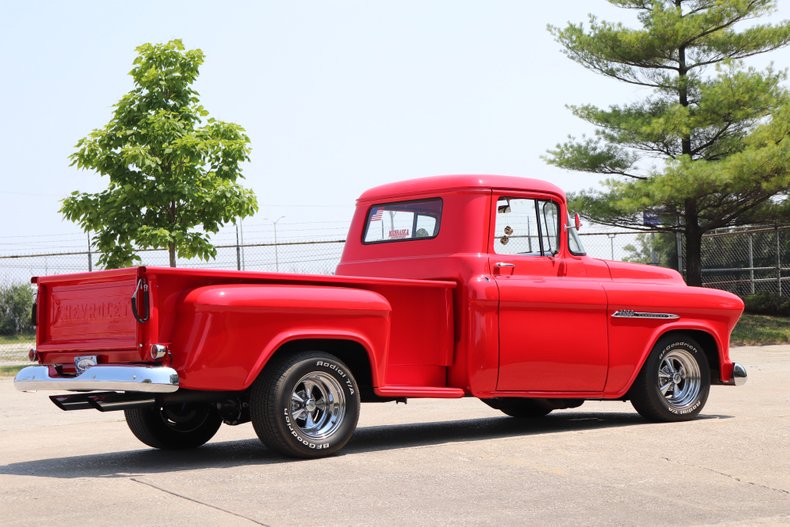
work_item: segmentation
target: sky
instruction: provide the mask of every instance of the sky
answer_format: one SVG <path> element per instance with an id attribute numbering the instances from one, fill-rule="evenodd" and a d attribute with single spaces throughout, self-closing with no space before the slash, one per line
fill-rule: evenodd
<path id="1" fill-rule="evenodd" d="M 548 180 L 569 191 L 597 186 L 597 177 L 564 171 L 547 165 L 540 156 L 570 135 L 590 134 L 590 128 L 570 114 L 565 105 L 591 103 L 603 106 L 626 103 L 647 95 L 644 91 L 592 73 L 565 57 L 545 27 L 584 20 L 590 11 L 603 19 L 629 21 L 632 14 L 600 0 L 558 0 L 550 3 L 519 0 L 333 0 L 208 2 L 204 1 L 41 1 L 3 0 L 0 4 L 0 150 L 4 162 L 0 198 L 0 255 L 85 249 L 85 234 L 59 214 L 60 200 L 73 191 L 98 191 L 106 186 L 106 178 L 68 166 L 76 141 L 111 120 L 113 104 L 133 86 L 129 72 L 138 44 L 181 38 L 187 48 L 202 48 L 206 58 L 195 87 L 211 117 L 243 125 L 251 138 L 252 160 L 244 167 L 245 184 L 257 193 L 261 211 L 242 222 L 247 243 L 270 241 L 275 220 L 280 240 L 342 239 L 358 195 L 369 187 L 403 179 L 453 173 L 507 174 Z M 773 62 L 778 69 L 790 66 L 790 51 L 786 48 L 749 62 L 759 68 Z M 779 11 L 767 20 L 790 19 L 790 0 L 779 0 Z M 225 229 L 217 241 L 228 241 L 235 233 Z"/>

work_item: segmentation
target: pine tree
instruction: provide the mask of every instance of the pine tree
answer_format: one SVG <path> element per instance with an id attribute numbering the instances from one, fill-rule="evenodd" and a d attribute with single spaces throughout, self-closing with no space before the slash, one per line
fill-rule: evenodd
<path id="1" fill-rule="evenodd" d="M 611 4 L 636 11 L 641 28 L 631 29 L 620 23 L 601 21 L 590 14 L 588 26 L 570 23 L 565 28 L 549 27 L 568 57 L 591 70 L 626 83 L 650 89 L 650 96 L 641 101 L 602 109 L 593 105 L 571 106 L 573 114 L 597 127 L 594 137 L 571 138 L 548 152 L 547 162 L 563 168 L 610 176 L 604 182 L 605 190 L 591 190 L 572 195 L 572 205 L 594 222 L 621 227 L 641 227 L 641 212 L 652 209 L 661 211 L 662 231 L 680 230 L 685 237 L 686 277 L 688 285 L 701 285 L 701 242 L 704 232 L 733 224 L 755 210 L 787 199 L 790 181 L 790 96 L 784 84 L 786 73 L 769 68 L 761 71 L 746 66 L 743 60 L 790 44 L 790 21 L 771 24 L 752 21 L 775 11 L 775 0 L 608 0 Z"/>

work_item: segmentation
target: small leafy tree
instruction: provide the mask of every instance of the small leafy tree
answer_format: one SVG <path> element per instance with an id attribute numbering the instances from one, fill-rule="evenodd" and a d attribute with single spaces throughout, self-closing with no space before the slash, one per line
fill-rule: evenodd
<path id="1" fill-rule="evenodd" d="M 108 268 L 128 266 L 139 260 L 134 248 L 167 248 L 171 266 L 176 267 L 176 255 L 207 260 L 216 256 L 216 250 L 209 239 L 222 225 L 253 214 L 258 209 L 254 193 L 239 184 L 242 163 L 249 160 L 249 139 L 240 125 L 207 118 L 208 112 L 199 104 L 198 94 L 192 87 L 205 56 L 200 49 L 186 50 L 179 39 L 163 44 L 145 44 L 138 47 L 131 74 L 135 87 L 116 104 L 113 119 L 102 128 L 95 130 L 76 144 L 77 150 L 70 157 L 72 166 L 93 170 L 109 178 L 108 188 L 95 194 L 74 192 L 62 202 L 61 212 L 67 219 L 77 222 L 87 232 L 95 232 L 94 244 L 101 253 L 98 264 Z"/>
<path id="2" fill-rule="evenodd" d="M 33 288 L 28 284 L 21 284 L 0 286 L 0 335 L 16 335 L 26 333 L 30 333 L 33 331 L 32 320 L 32 307 L 34 300 Z"/>
<path id="3" fill-rule="evenodd" d="M 549 151 L 548 162 L 562 168 L 612 176 L 605 183 L 606 191 L 587 191 L 573 195 L 572 206 L 597 223 L 622 227 L 642 227 L 640 211 L 659 206 L 666 221 L 659 229 L 684 233 L 688 284 L 701 285 L 701 242 L 704 232 L 737 223 L 740 218 L 772 202 L 781 203 L 790 186 L 790 96 L 783 84 L 787 75 L 770 69 L 763 71 L 743 67 L 740 60 L 790 44 L 790 23 L 738 25 L 775 11 L 775 0 L 608 0 L 611 4 L 636 11 L 641 28 L 634 29 L 590 17 L 589 26 L 570 24 L 563 28 L 549 27 L 568 57 L 591 70 L 629 84 L 648 88 L 652 94 L 640 102 L 603 109 L 592 105 L 572 106 L 573 114 L 597 127 L 596 138 L 571 139 Z"/>

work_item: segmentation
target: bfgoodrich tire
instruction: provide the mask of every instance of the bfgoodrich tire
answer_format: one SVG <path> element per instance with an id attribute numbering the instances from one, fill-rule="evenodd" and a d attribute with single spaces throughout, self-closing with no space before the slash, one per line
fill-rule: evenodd
<path id="1" fill-rule="evenodd" d="M 222 419 L 214 407 L 207 404 L 176 404 L 172 405 L 128 409 L 124 411 L 127 424 L 131 431 L 140 441 L 149 446 L 161 449 L 187 449 L 199 447 L 211 439 L 216 433 L 222 423 Z"/>
<path id="2" fill-rule="evenodd" d="M 697 416 L 701 411 L 708 397 L 710 386 L 710 371 L 706 355 L 699 344 L 692 338 L 680 335 L 661 338 L 651 352 L 631 390 L 631 402 L 635 409 L 648 420 L 661 422 L 689 420 Z"/>
<path id="3" fill-rule="evenodd" d="M 250 415 L 256 434 L 266 446 L 286 456 L 302 458 L 317 458 L 334 454 L 345 446 L 355 431 L 360 412 L 360 399 L 358 386 L 348 367 L 335 356 L 321 352 L 302 352 L 284 358 L 268 366 L 253 385 L 250 396 Z"/>

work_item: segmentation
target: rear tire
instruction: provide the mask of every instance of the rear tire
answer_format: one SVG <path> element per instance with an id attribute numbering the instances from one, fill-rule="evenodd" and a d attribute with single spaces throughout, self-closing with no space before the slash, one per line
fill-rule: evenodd
<path id="1" fill-rule="evenodd" d="M 154 448 L 163 449 L 189 449 L 199 447 L 211 439 L 217 432 L 222 422 L 221 417 L 213 406 L 206 404 L 175 404 L 171 405 L 128 409 L 124 411 L 127 424 L 134 435 L 143 443 Z"/>
<path id="2" fill-rule="evenodd" d="M 710 386 L 710 371 L 707 358 L 700 345 L 690 337 L 679 335 L 660 339 L 643 366 L 630 392 L 631 403 L 640 415 L 651 421 L 668 422 L 691 420 L 700 413 L 708 397 Z"/>
<path id="3" fill-rule="evenodd" d="M 250 416 L 257 435 L 266 446 L 286 456 L 301 458 L 317 458 L 332 455 L 344 447 L 352 437 L 358 421 L 360 409 L 360 398 L 358 386 L 348 367 L 335 356 L 321 352 L 303 352 L 286 357 L 268 366 L 253 385 L 250 397 Z"/>

